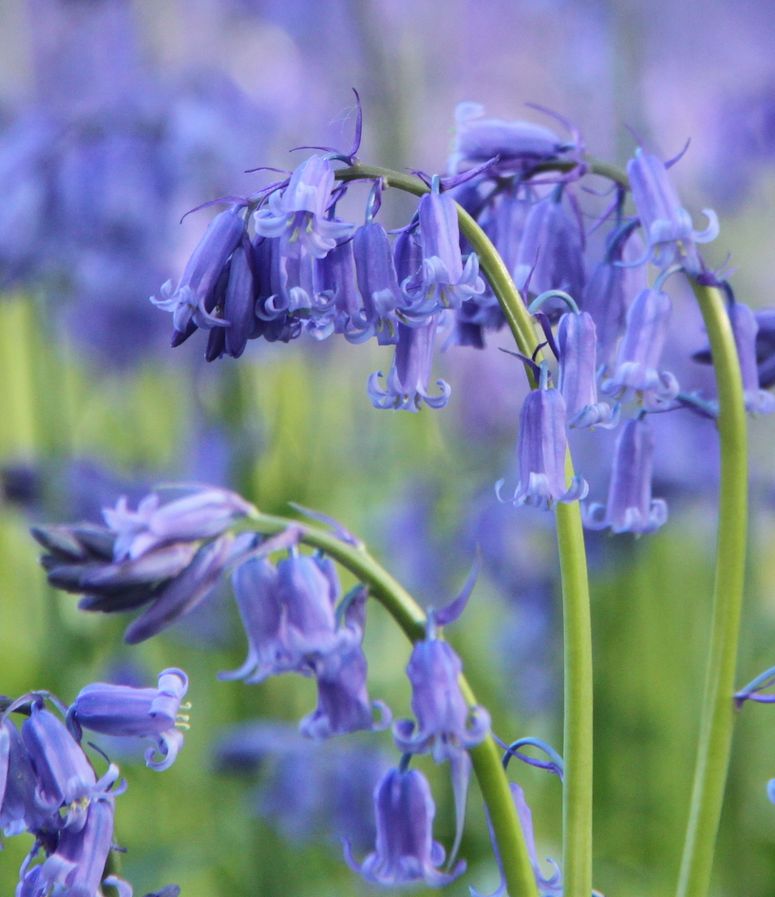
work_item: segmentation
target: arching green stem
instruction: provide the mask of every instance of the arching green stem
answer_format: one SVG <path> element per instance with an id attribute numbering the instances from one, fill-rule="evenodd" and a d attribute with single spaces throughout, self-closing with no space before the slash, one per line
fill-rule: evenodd
<path id="1" fill-rule="evenodd" d="M 718 426 L 720 439 L 721 469 L 716 564 L 711 634 L 690 813 L 677 891 L 678 897 L 705 897 L 708 891 L 729 761 L 734 721 L 735 672 L 743 594 L 747 535 L 747 422 L 738 356 L 722 293 L 717 289 L 692 283 L 710 340 L 719 404 Z"/>
<path id="2" fill-rule="evenodd" d="M 288 518 L 258 513 L 236 525 L 235 531 L 255 531 L 271 536 L 293 527 L 299 529 L 301 542 L 323 551 L 353 573 L 356 578 L 369 587 L 370 594 L 382 604 L 413 643 L 425 636 L 426 615 L 414 599 L 364 548 L 349 544 L 324 529 Z M 470 752 L 474 771 L 484 800 L 488 809 L 503 865 L 508 893 L 513 897 L 538 897 L 536 881 L 505 773 L 501 764 L 499 750 L 491 736 Z M 477 703 L 475 696 L 465 678 L 461 677 L 461 690 L 471 706 Z"/>
<path id="3" fill-rule="evenodd" d="M 564 727 L 565 784 L 563 791 L 563 868 L 565 897 L 588 897 L 592 889 L 592 743 L 593 727 L 591 630 L 585 546 L 578 502 L 557 508 L 556 522 L 562 581 L 564 617 L 564 676 L 565 680 Z M 487 276 L 520 351 L 531 358 L 538 345 L 532 319 L 500 255 L 483 230 L 466 211 L 458 207 L 460 229 L 478 256 L 481 269 Z M 382 168 L 357 165 L 337 172 L 337 177 L 343 180 L 382 178 L 386 186 L 393 186 L 417 195 L 427 192 L 428 188 L 421 179 Z M 569 453 L 566 466 L 568 482 L 575 476 Z M 535 386 L 533 375 L 528 371 L 531 386 Z"/>

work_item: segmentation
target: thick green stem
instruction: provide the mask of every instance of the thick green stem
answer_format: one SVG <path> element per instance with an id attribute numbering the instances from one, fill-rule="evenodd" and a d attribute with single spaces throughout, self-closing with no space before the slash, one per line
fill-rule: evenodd
<path id="1" fill-rule="evenodd" d="M 564 897 L 590 897 L 592 886 L 593 705 L 592 647 L 590 604 L 585 546 L 579 503 L 559 503 L 556 510 L 556 523 L 562 582 L 564 641 L 564 744 L 565 772 L 563 794 L 563 830 L 566 834 L 563 844 Z M 566 462 L 568 481 L 574 474 L 569 453 Z"/>
<path id="2" fill-rule="evenodd" d="M 712 628 L 690 813 L 677 891 L 678 897 L 705 897 L 708 891 L 730 755 L 734 721 L 733 695 L 744 582 L 747 529 L 747 424 L 739 363 L 733 333 L 720 290 L 693 283 L 694 289 L 709 336 L 716 378 L 719 406 L 718 426 L 720 438 L 721 476 Z"/>
<path id="3" fill-rule="evenodd" d="M 384 606 L 412 642 L 423 639 L 426 629 L 426 614 L 414 599 L 364 548 L 343 542 L 339 537 L 318 527 L 287 518 L 259 513 L 239 523 L 235 530 L 256 531 L 266 535 L 281 533 L 291 527 L 298 528 L 302 543 L 321 550 L 351 571 L 358 580 L 368 586 L 371 595 Z M 507 779 L 501 763 L 499 750 L 492 737 L 488 736 L 480 745 L 470 751 L 474 772 L 489 812 L 504 871 L 508 893 L 512 897 L 538 897 L 536 881 Z M 461 689 L 471 707 L 478 702 L 466 679 L 461 676 Z"/>

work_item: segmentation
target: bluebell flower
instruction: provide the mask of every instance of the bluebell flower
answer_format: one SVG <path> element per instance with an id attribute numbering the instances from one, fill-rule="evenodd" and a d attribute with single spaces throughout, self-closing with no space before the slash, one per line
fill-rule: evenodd
<path id="1" fill-rule="evenodd" d="M 618 422 L 618 407 L 614 410 L 606 402 L 598 402 L 597 385 L 597 348 L 596 327 L 591 315 L 585 312 L 568 312 L 561 317 L 557 333 L 557 343 L 560 355 L 559 378 L 558 387 L 565 401 L 568 426 L 580 428 L 599 426 L 606 428 L 615 427 Z"/>
<path id="2" fill-rule="evenodd" d="M 174 343 L 179 343 L 199 327 L 207 329 L 216 326 L 226 326 L 222 316 L 213 313 L 213 298 L 219 280 L 231 255 L 245 235 L 245 223 L 241 207 L 234 206 L 216 215 L 188 261 L 177 287 L 173 289 L 171 280 L 162 285 L 160 298 L 151 297 L 152 304 L 173 314 Z"/>
<path id="3" fill-rule="evenodd" d="M 15 835 L 27 830 L 38 830 L 42 828 L 47 813 L 36 798 L 38 781 L 26 748 L 18 731 L 11 721 L 5 715 L 0 718 L 0 831 L 7 836 Z"/>
<path id="4" fill-rule="evenodd" d="M 702 231 L 695 230 L 690 215 L 682 206 L 668 176 L 666 165 L 656 156 L 638 147 L 634 157 L 628 162 L 627 171 L 633 199 L 648 242 L 648 253 L 645 259 L 662 269 L 676 263 L 682 264 L 690 274 L 699 273 L 701 266 L 694 243 L 709 243 L 718 236 L 719 228 L 717 216 L 710 208 L 702 210 L 708 219 L 708 227 Z"/>
<path id="5" fill-rule="evenodd" d="M 368 393 L 374 407 L 384 409 L 401 409 L 416 412 L 424 403 L 432 408 L 443 408 L 447 403 L 451 390 L 447 383 L 440 379 L 435 381 L 440 393 L 433 397 L 429 392 L 429 383 L 433 353 L 433 346 L 438 316 L 431 316 L 426 322 L 415 326 L 398 325 L 398 342 L 396 346 L 393 364 L 383 389 L 378 382 L 385 377 L 380 370 L 369 377 Z"/>
<path id="6" fill-rule="evenodd" d="M 457 205 L 450 194 L 439 192 L 437 177 L 430 192 L 423 195 L 418 208 L 420 239 L 422 250 L 422 266 L 419 272 L 402 284 L 403 289 L 419 303 L 419 308 L 410 310 L 412 314 L 424 316 L 441 308 L 459 308 L 463 301 L 484 292 L 484 281 L 479 275 L 479 262 L 477 254 L 472 251 L 464 261 L 461 252 Z"/>
<path id="7" fill-rule="evenodd" d="M 432 829 L 435 807 L 427 780 L 418 770 L 393 769 L 387 773 L 375 789 L 374 800 L 377 831 L 375 850 L 359 865 L 352 856 L 349 842 L 345 841 L 345 859 L 350 867 L 369 881 L 379 885 L 394 886 L 421 882 L 435 887 L 447 884 L 462 874 L 466 864 L 460 860 L 451 872 L 445 874 L 440 869 L 446 855 L 441 844 L 433 840 Z"/>
<path id="8" fill-rule="evenodd" d="M 646 417 L 639 417 L 626 423 L 619 434 L 617 440 L 606 506 L 594 502 L 584 509 L 584 521 L 586 526 L 593 529 L 610 528 L 614 533 L 631 532 L 637 534 L 653 532 L 667 521 L 668 510 L 664 499 L 652 499 L 651 486 L 654 442 L 651 430 Z"/>
<path id="9" fill-rule="evenodd" d="M 135 559 L 150 551 L 169 543 L 196 541 L 213 537 L 223 532 L 238 518 L 253 513 L 254 507 L 234 492 L 214 487 L 197 487 L 181 497 L 162 503 L 158 493 L 151 493 L 140 502 L 136 511 L 130 509 L 125 499 L 120 499 L 115 507 L 105 509 L 103 513 L 106 524 L 115 535 L 114 556 L 116 560 Z"/>
<path id="10" fill-rule="evenodd" d="M 323 258 L 318 261 L 317 269 L 318 292 L 331 304 L 334 328 L 334 332 L 346 334 L 352 329 L 359 329 L 358 324 L 362 327 L 363 317 L 363 303 L 358 289 L 353 240 L 347 240 L 340 243 Z"/>
<path id="11" fill-rule="evenodd" d="M 746 305 L 733 300 L 728 307 L 728 312 L 731 323 L 740 365 L 746 410 L 756 413 L 769 413 L 775 410 L 775 396 L 760 388 L 760 379 L 757 358 L 757 336 L 759 329 L 759 324 L 753 311 Z"/>
<path id="12" fill-rule="evenodd" d="M 550 859 L 549 863 L 552 867 L 552 872 L 548 876 L 543 873 L 537 856 L 531 810 L 525 798 L 523 790 L 518 784 L 511 782 L 509 784 L 530 861 L 534 874 L 540 897 L 562 897 L 563 892 L 562 873 L 556 862 Z M 492 828 L 489 813 L 487 819 L 491 841 L 499 870 L 501 874 L 501 881 L 499 887 L 488 897 L 507 897 L 505 878 L 503 871 L 502 862 Z M 470 891 L 471 897 L 485 897 L 476 889 L 471 886 Z M 594 897 L 598 892 L 592 892 Z"/>
<path id="13" fill-rule="evenodd" d="M 341 240 L 350 236 L 354 225 L 328 217 L 328 211 L 333 201 L 332 194 L 335 182 L 333 165 L 326 157 L 315 154 L 295 169 L 287 185 L 271 194 L 267 206 L 258 209 L 254 215 L 254 223 L 257 234 L 266 237 L 287 236 L 286 250 L 289 256 L 298 256 L 302 249 L 315 258 L 322 258 Z"/>
<path id="14" fill-rule="evenodd" d="M 353 329 L 347 336 L 351 341 L 360 342 L 375 334 L 381 345 L 397 343 L 397 320 L 395 312 L 405 301 L 398 280 L 393 252 L 386 231 L 378 222 L 370 221 L 356 230 L 353 240 L 353 246 L 358 286 L 363 303 L 362 320 L 359 330 Z"/>
<path id="15" fill-rule="evenodd" d="M 646 267 L 641 265 L 634 266 L 626 263 L 636 256 L 642 256 L 642 243 L 637 234 L 633 234 L 634 222 L 629 225 L 622 227 L 609 237 L 604 257 L 594 269 L 585 287 L 581 304 L 583 310 L 591 314 L 596 324 L 598 364 L 607 372 L 614 361 L 618 341 L 624 331 L 627 311 L 632 299 L 648 286 Z"/>
<path id="16" fill-rule="evenodd" d="M 524 504 L 543 509 L 551 509 L 556 502 L 569 502 L 583 499 L 588 491 L 588 485 L 584 479 L 576 475 L 568 485 L 565 470 L 567 448 L 566 415 L 565 403 L 561 393 L 555 388 L 540 388 L 531 391 L 524 400 L 520 416 L 517 452 L 519 472 L 519 480 L 511 498 L 505 499 L 500 497 L 505 480 L 500 480 L 496 485 L 496 492 L 501 501 L 509 501 L 518 506 Z"/>
<path id="17" fill-rule="evenodd" d="M 26 859 L 21 871 L 22 877 L 16 892 L 17 897 L 48 897 L 51 893 L 60 897 L 84 897 L 101 893 L 101 883 L 110 884 L 118 888 L 120 897 L 131 897 L 131 888 L 124 882 L 113 876 L 103 881 L 105 867 L 113 842 L 114 820 L 114 803 L 111 795 L 104 795 L 100 799 L 89 804 L 82 829 L 65 829 L 58 838 L 55 849 L 41 864 L 28 869 L 36 849 Z"/>
<path id="18" fill-rule="evenodd" d="M 659 370 L 661 356 L 668 333 L 671 310 L 670 297 L 659 289 L 644 289 L 633 301 L 627 315 L 626 329 L 618 350 L 616 362 L 609 377 L 603 380 L 600 388 L 604 394 L 624 400 L 633 396 L 648 409 L 657 408 L 672 400 L 679 393 L 679 384 L 672 373 Z"/>
<path id="19" fill-rule="evenodd" d="M 258 291 L 258 286 L 255 279 L 256 265 L 253 257 L 254 249 L 249 240 L 245 239 L 234 249 L 229 267 L 228 281 L 223 302 L 222 317 L 228 324 L 224 327 L 213 328 L 209 335 L 223 340 L 223 351 L 236 359 L 242 355 L 249 339 L 254 338 L 258 332 L 258 320 L 255 313 L 255 307 Z"/>
<path id="20" fill-rule="evenodd" d="M 571 149 L 572 145 L 562 139 L 550 129 L 530 122 L 519 120 L 510 121 L 484 117 L 484 107 L 478 103 L 464 102 L 457 105 L 455 113 L 456 132 L 452 155 L 449 161 L 449 171 L 456 172 L 462 168 L 483 163 L 498 156 L 492 171 L 498 174 L 505 175 L 520 173 L 546 159 L 555 158 Z"/>
<path id="21" fill-rule="evenodd" d="M 101 779 L 97 780 L 94 770 L 82 748 L 60 720 L 36 701 L 32 705 L 30 716 L 22 725 L 21 736 L 37 778 L 35 802 L 39 811 L 45 816 L 44 827 L 56 831 L 61 828 L 81 830 L 86 822 L 86 812 L 93 802 L 103 798 L 118 778 L 118 769 L 112 765 Z"/>
<path id="22" fill-rule="evenodd" d="M 159 674 L 158 688 L 142 688 L 104 683 L 93 683 L 81 690 L 69 710 L 67 720 L 69 726 L 80 740 L 80 728 L 113 736 L 150 737 L 156 742 L 156 748 L 151 748 L 145 753 L 146 765 L 160 772 L 172 765 L 183 742 L 183 734 L 179 727 L 187 727 L 188 716 L 180 713 L 182 700 L 188 688 L 188 678 L 182 670 L 170 667 Z M 154 753 L 160 758 L 154 760 Z"/>
<path id="23" fill-rule="evenodd" d="M 576 299 L 582 295 L 585 281 L 584 259 L 583 255 L 584 237 L 577 215 L 568 212 L 563 202 L 564 188 L 559 184 L 549 195 L 534 203 L 525 222 L 513 275 L 517 287 L 523 291 L 529 283 L 531 292 L 538 294 L 551 290 L 564 290 Z"/>

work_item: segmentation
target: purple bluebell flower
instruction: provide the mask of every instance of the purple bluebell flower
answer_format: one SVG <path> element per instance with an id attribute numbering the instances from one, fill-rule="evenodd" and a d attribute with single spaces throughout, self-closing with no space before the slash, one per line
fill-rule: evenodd
<path id="1" fill-rule="evenodd" d="M 21 735 L 37 778 L 35 801 L 39 810 L 46 815 L 45 827 L 54 829 L 65 828 L 82 829 L 86 821 L 86 811 L 91 804 L 105 795 L 118 777 L 117 767 L 111 765 L 105 775 L 98 781 L 93 768 L 83 750 L 62 722 L 53 714 L 34 701 L 29 718 L 23 723 Z"/>
<path id="2" fill-rule="evenodd" d="M 258 289 L 255 277 L 256 267 L 253 257 L 253 248 L 246 237 L 234 250 L 229 267 L 229 271 L 222 312 L 223 319 L 229 323 L 226 327 L 211 329 L 211 337 L 216 336 L 224 340 L 224 352 L 234 358 L 241 357 L 248 341 L 257 335 L 258 325 L 255 309 Z"/>
<path id="3" fill-rule="evenodd" d="M 598 402 L 597 387 L 597 348 L 596 327 L 591 315 L 585 312 L 568 312 L 561 317 L 557 333 L 557 342 L 560 354 L 559 381 L 558 387 L 565 402 L 569 427 L 583 428 L 597 426 L 612 428 L 618 423 L 618 410 L 603 402 Z"/>
<path id="4" fill-rule="evenodd" d="M 601 389 L 604 394 L 623 400 L 634 396 L 648 409 L 657 408 L 672 400 L 678 394 L 679 384 L 671 372 L 659 371 L 660 359 L 667 336 L 671 311 L 670 296 L 658 289 L 644 289 L 634 300 L 628 312 L 625 334 L 619 347 L 616 363 L 609 378 L 602 381 Z"/>
<path id="5" fill-rule="evenodd" d="M 377 830 L 376 847 L 359 865 L 352 856 L 349 842 L 345 841 L 345 859 L 350 867 L 369 881 L 379 885 L 394 886 L 421 882 L 434 887 L 447 884 L 463 873 L 466 864 L 461 859 L 450 873 L 439 871 L 445 855 L 442 845 L 433 840 L 432 829 L 435 807 L 427 780 L 418 770 L 393 769 L 386 774 L 375 790 L 374 799 Z"/>
<path id="6" fill-rule="evenodd" d="M 317 288 L 321 297 L 325 297 L 333 307 L 332 312 L 335 332 L 345 334 L 362 322 L 363 303 L 358 289 L 353 240 L 347 240 L 340 243 L 323 258 L 318 261 L 317 270 Z"/>
<path id="7" fill-rule="evenodd" d="M 216 215 L 188 261 L 177 287 L 173 289 L 171 280 L 162 285 L 160 298 L 150 298 L 154 305 L 173 314 L 174 342 L 178 342 L 197 327 L 208 329 L 215 326 L 226 326 L 223 318 L 211 313 L 210 301 L 229 258 L 245 235 L 245 223 L 241 207 L 234 206 Z"/>
<path id="8" fill-rule="evenodd" d="M 577 216 L 567 211 L 563 202 L 563 194 L 568 192 L 559 184 L 549 195 L 534 203 L 525 222 L 513 275 L 517 287 L 522 291 L 529 284 L 531 292 L 538 294 L 551 290 L 564 290 L 577 299 L 582 296 L 585 280 L 583 249 L 584 245 L 584 235 Z"/>
<path id="9" fill-rule="evenodd" d="M 106 524 L 116 536 L 114 554 L 115 560 L 135 559 L 150 551 L 170 543 L 197 541 L 219 535 L 240 517 L 252 514 L 255 508 L 235 493 L 214 487 L 198 487 L 182 497 L 162 503 L 158 493 L 151 493 L 140 502 L 136 511 L 130 509 L 125 499 L 120 499 L 115 508 L 106 508 L 103 513 Z"/>
<path id="10" fill-rule="evenodd" d="M 583 310 L 590 313 L 596 324 L 598 364 L 607 371 L 613 363 L 619 338 L 624 331 L 627 311 L 632 299 L 648 286 L 646 267 L 641 265 L 634 266 L 626 263 L 642 255 L 642 240 L 633 232 L 634 222 L 621 228 L 609 238 L 604 258 L 594 269 L 585 287 L 581 304 Z"/>
<path id="11" fill-rule="evenodd" d="M 433 355 L 433 345 L 438 316 L 431 316 L 426 322 L 415 326 L 398 325 L 398 336 L 393 365 L 382 389 L 378 382 L 385 377 L 380 371 L 371 374 L 368 384 L 368 392 L 374 407 L 384 409 L 400 409 L 415 412 L 424 404 L 432 408 L 441 408 L 446 405 L 451 391 L 449 385 L 442 379 L 435 381 L 440 393 L 436 396 L 430 395 L 428 385 Z"/>
<path id="12" fill-rule="evenodd" d="M 531 391 L 525 399 L 521 411 L 517 451 L 519 470 L 519 481 L 510 499 L 500 498 L 504 480 L 500 480 L 496 485 L 496 492 L 501 501 L 509 501 L 518 506 L 524 504 L 543 509 L 551 509 L 556 502 L 569 502 L 583 499 L 589 490 L 585 479 L 575 476 L 569 485 L 564 471 L 567 449 L 566 416 L 565 402 L 558 389 L 544 387 Z"/>
<path id="13" fill-rule="evenodd" d="M 733 300 L 728 307 L 728 311 L 738 354 L 740 364 L 746 409 L 754 413 L 769 413 L 775 410 L 775 396 L 760 388 L 760 380 L 757 362 L 757 337 L 759 326 L 756 316 L 750 307 Z"/>
<path id="14" fill-rule="evenodd" d="M 189 717 L 181 711 L 181 702 L 188 688 L 188 678 L 182 670 L 170 667 L 159 674 L 158 688 L 142 688 L 104 683 L 93 683 L 82 689 L 69 709 L 67 720 L 69 726 L 80 739 L 80 727 L 112 736 L 149 737 L 155 740 L 157 748 L 150 748 L 146 753 L 146 765 L 160 772 L 172 765 L 184 740 L 180 727 L 187 727 Z M 154 760 L 154 753 L 160 758 Z"/>
<path id="15" fill-rule="evenodd" d="M 360 331 L 352 330 L 347 336 L 351 341 L 360 342 L 375 334 L 380 345 L 395 344 L 397 340 L 397 320 L 394 312 L 405 302 L 398 280 L 393 252 L 386 232 L 380 224 L 370 221 L 356 230 L 353 240 L 353 245 L 358 287 L 363 301 L 363 320 Z"/>
<path id="16" fill-rule="evenodd" d="M 719 228 L 717 216 L 710 208 L 702 210 L 708 219 L 708 227 L 703 231 L 695 231 L 689 214 L 682 206 L 668 176 L 666 165 L 657 157 L 638 147 L 634 157 L 628 162 L 627 171 L 633 198 L 648 244 L 648 254 L 645 258 L 661 269 L 676 263 L 682 264 L 690 274 L 699 273 L 701 266 L 694 243 L 709 243 L 718 236 Z"/>
<path id="17" fill-rule="evenodd" d="M 572 147 L 548 128 L 525 121 L 517 120 L 511 121 L 484 117 L 484 107 L 478 103 L 464 102 L 458 105 L 455 112 L 456 133 L 452 156 L 449 161 L 449 168 L 453 173 L 465 168 L 477 165 L 498 156 L 493 171 L 503 175 L 519 173 L 543 160 L 555 158 Z"/>
<path id="18" fill-rule="evenodd" d="M 451 194 L 439 192 L 438 178 L 434 178 L 432 190 L 421 197 L 418 210 L 420 238 L 422 250 L 422 266 L 419 272 L 402 284 L 403 289 L 418 303 L 418 308 L 409 310 L 411 314 L 423 317 L 441 308 L 458 308 L 466 299 L 484 293 L 484 281 L 479 275 L 479 262 L 477 254 L 472 251 L 464 261 L 461 251 L 457 206 Z"/>
<path id="19" fill-rule="evenodd" d="M 287 236 L 286 250 L 289 256 L 298 256 L 302 249 L 315 258 L 323 258 L 340 240 L 349 237 L 353 230 L 353 224 L 328 218 L 328 211 L 331 204 L 334 185 L 334 170 L 330 161 L 325 156 L 315 155 L 308 159 L 295 169 L 287 185 L 271 194 L 267 206 L 258 209 L 254 216 L 255 231 L 261 236 L 273 238 Z"/>
<path id="20" fill-rule="evenodd" d="M 523 790 L 518 784 L 511 782 L 510 789 L 534 874 L 540 897 L 562 897 L 563 889 L 561 870 L 555 861 L 550 859 L 548 861 L 552 868 L 551 874 L 547 876 L 543 873 L 537 856 L 531 810 L 525 798 Z M 501 874 L 501 881 L 499 887 L 488 897 L 506 897 L 506 886 L 500 854 L 495 840 L 491 822 L 488 814 L 487 820 L 491 841 L 497 864 Z M 476 888 L 470 888 L 471 897 L 485 897 Z M 592 892 L 594 897 L 598 892 Z"/>
<path id="21" fill-rule="evenodd" d="M 758 329 L 756 341 L 756 354 L 760 388 L 768 388 L 775 384 L 775 309 L 762 309 L 755 313 Z"/>
<path id="22" fill-rule="evenodd" d="M 490 724 L 489 713 L 482 707 L 470 708 L 460 690 L 459 679 L 462 672 L 462 662 L 447 642 L 429 635 L 414 646 L 407 670 L 412 687 L 412 707 L 418 723 L 406 719 L 395 721 L 393 732 L 398 749 L 406 753 L 430 753 L 436 762 L 457 758 L 464 751 L 482 742 L 489 732 Z"/>
<path id="23" fill-rule="evenodd" d="M 607 501 L 606 505 L 593 503 L 583 510 L 585 526 L 594 529 L 610 528 L 614 533 L 631 532 L 636 534 L 653 532 L 666 522 L 668 512 L 666 502 L 661 499 L 652 499 L 651 488 L 654 441 L 649 424 L 644 416 L 626 422 L 617 439 Z"/>
<path id="24" fill-rule="evenodd" d="M 0 832 L 8 836 L 16 835 L 28 829 L 33 831 L 42 829 L 47 814 L 36 798 L 38 781 L 27 750 L 17 729 L 6 715 L 0 718 Z"/>
<path id="25" fill-rule="evenodd" d="M 106 863 L 112 845 L 114 822 L 114 806 L 111 796 L 106 797 L 89 805 L 84 824 L 80 830 L 64 830 L 56 843 L 56 849 L 39 865 L 27 870 L 33 851 L 22 866 L 22 878 L 16 891 L 17 897 L 44 897 L 52 893 L 60 894 L 64 897 L 76 897 L 97 894 L 100 890 Z"/>

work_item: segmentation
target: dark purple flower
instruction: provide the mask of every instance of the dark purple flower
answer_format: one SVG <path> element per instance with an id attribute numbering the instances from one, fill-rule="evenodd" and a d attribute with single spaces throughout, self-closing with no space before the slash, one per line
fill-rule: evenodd
<path id="1" fill-rule="evenodd" d="M 644 289 L 634 300 L 628 312 L 626 330 L 618 351 L 616 363 L 610 377 L 601 384 L 602 393 L 622 400 L 634 396 L 647 408 L 656 408 L 676 397 L 680 386 L 672 373 L 659 370 L 661 356 L 667 336 L 671 312 L 670 297 L 659 289 Z"/>
<path id="2" fill-rule="evenodd" d="M 438 316 L 431 316 L 426 322 L 415 326 L 398 325 L 398 337 L 393 364 L 383 390 L 378 383 L 384 376 L 381 371 L 371 374 L 368 384 L 368 393 L 375 408 L 416 411 L 424 404 L 432 408 L 441 408 L 446 405 L 451 391 L 449 386 L 443 379 L 436 380 L 440 393 L 436 396 L 430 396 L 428 387 L 433 357 L 433 345 Z"/>
<path id="3" fill-rule="evenodd" d="M 206 329 L 216 326 L 225 326 L 223 318 L 212 314 L 212 298 L 221 275 L 232 253 L 245 235 L 245 222 L 239 206 L 233 206 L 217 215 L 211 222 L 188 262 L 176 288 L 172 289 L 172 282 L 168 281 L 161 287 L 161 298 L 152 297 L 151 301 L 158 307 L 173 314 L 174 341 L 182 341 L 183 336 L 199 326 Z"/>
<path id="4" fill-rule="evenodd" d="M 702 210 L 708 219 L 708 227 L 703 231 L 695 231 L 689 213 L 681 206 L 680 201 L 669 179 L 666 166 L 659 158 L 638 147 L 634 157 L 628 162 L 627 171 L 635 205 L 648 242 L 648 254 L 646 260 L 663 269 L 675 263 L 681 263 L 691 275 L 698 273 L 701 267 L 694 243 L 709 243 L 719 235 L 718 219 L 711 209 Z"/>
<path id="5" fill-rule="evenodd" d="M 338 240 L 346 238 L 352 233 L 353 225 L 329 218 L 327 213 L 332 200 L 332 193 L 334 186 L 334 171 L 330 161 L 323 156 L 315 155 L 303 162 L 293 173 L 286 187 L 272 193 L 266 206 L 258 210 L 254 216 L 255 229 L 259 235 L 273 238 L 287 236 L 286 249 L 289 256 L 298 256 L 303 250 L 316 258 L 322 258 L 335 246 Z"/>
<path id="6" fill-rule="evenodd" d="M 667 506 L 664 500 L 651 498 L 652 465 L 654 442 L 649 425 L 644 416 L 629 421 L 625 424 L 617 439 L 608 496 L 607 505 L 594 503 L 585 508 L 584 519 L 586 525 L 593 529 L 610 528 L 614 533 L 631 532 L 638 534 L 652 532 L 664 524 L 667 519 Z"/>
<path id="7" fill-rule="evenodd" d="M 597 344 L 595 323 L 588 313 L 568 312 L 561 317 L 557 333 L 557 342 L 560 354 L 559 379 L 558 388 L 564 398 L 569 427 L 583 428 L 597 426 L 612 428 L 618 423 L 618 410 L 603 402 L 598 402 L 597 387 Z"/>
<path id="8" fill-rule="evenodd" d="M 568 502 L 584 499 L 589 487 L 584 479 L 576 475 L 568 485 L 565 470 L 567 448 L 566 415 L 565 403 L 561 393 L 555 388 L 540 388 L 530 392 L 525 399 L 521 411 L 517 451 L 519 470 L 519 481 L 511 498 L 505 499 L 518 506 L 524 504 L 543 509 L 551 509 L 556 502 Z M 499 496 L 505 480 L 500 480 L 495 486 Z"/>
<path id="9" fill-rule="evenodd" d="M 36 796 L 38 782 L 27 750 L 17 729 L 7 717 L 3 716 L 0 720 L 0 831 L 7 836 L 16 835 L 26 830 L 41 830 L 47 815 L 46 808 L 41 808 Z"/>
<path id="10" fill-rule="evenodd" d="M 183 734 L 178 727 L 187 727 L 188 716 L 180 713 L 182 699 L 188 689 L 188 678 L 182 670 L 170 668 L 160 672 L 158 688 L 142 688 L 104 683 L 92 683 L 80 691 L 68 713 L 68 723 L 80 737 L 80 727 L 113 736 L 150 737 L 156 741 L 156 748 L 149 748 L 146 754 L 146 765 L 160 772 L 172 765 L 183 742 Z M 161 759 L 153 760 L 157 751 Z"/>
<path id="11" fill-rule="evenodd" d="M 444 860 L 445 853 L 441 844 L 433 840 L 432 829 L 435 807 L 427 780 L 419 771 L 394 769 L 387 773 L 374 791 L 374 800 L 377 830 L 375 851 L 367 855 L 361 864 L 356 863 L 351 853 L 349 842 L 345 842 L 345 859 L 353 870 L 375 884 L 391 886 L 422 882 L 430 886 L 442 886 L 454 880 L 465 870 L 465 863 L 461 860 L 450 873 L 442 873 L 439 868 Z"/>

